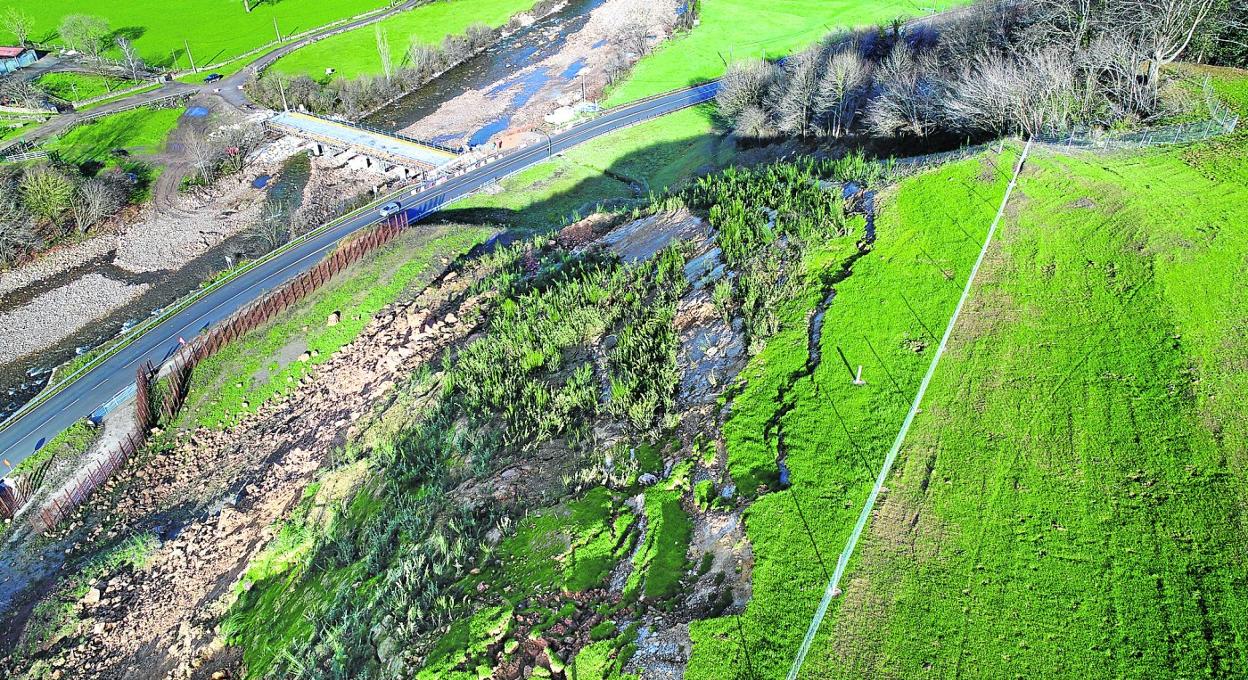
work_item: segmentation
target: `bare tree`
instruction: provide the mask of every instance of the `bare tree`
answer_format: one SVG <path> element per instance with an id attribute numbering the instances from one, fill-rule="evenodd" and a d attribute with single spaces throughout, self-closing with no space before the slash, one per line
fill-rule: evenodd
<path id="1" fill-rule="evenodd" d="M 1108 14 L 1115 27 L 1134 35 L 1146 51 L 1148 80 L 1156 93 L 1161 68 L 1179 58 L 1186 50 L 1198 28 L 1215 7 L 1215 0 L 1113 0 L 1113 6 Z"/>
<path id="2" fill-rule="evenodd" d="M 393 69 L 393 60 L 388 39 L 388 32 L 379 24 L 375 26 L 375 42 L 377 51 L 379 56 L 385 80 L 390 81 Z"/>
<path id="3" fill-rule="evenodd" d="M 252 227 L 249 231 L 250 235 L 263 243 L 269 251 L 273 250 L 287 242 L 291 238 L 290 218 L 289 214 L 290 206 L 284 201 L 273 201 L 265 204 L 261 217 Z"/>
<path id="4" fill-rule="evenodd" d="M 815 102 L 815 114 L 822 123 L 824 133 L 833 137 L 840 137 L 848 134 L 861 110 L 871 81 L 871 67 L 856 48 L 835 52 L 828 57 L 819 78 Z"/>
<path id="5" fill-rule="evenodd" d="M 883 136 L 910 135 L 921 137 L 931 132 L 938 123 L 941 95 L 941 82 L 927 55 L 918 55 L 904 42 L 898 42 L 877 70 L 877 94 L 867 110 L 867 122 L 875 133 Z"/>
<path id="6" fill-rule="evenodd" d="M 13 105 L 34 109 L 41 108 L 46 98 L 46 93 L 38 87 L 30 80 L 14 75 L 6 77 L 0 77 L 0 99 L 9 102 Z"/>
<path id="7" fill-rule="evenodd" d="M 84 233 L 96 225 L 103 219 L 116 213 L 124 203 L 124 193 L 118 185 L 102 177 L 84 180 L 77 188 L 74 195 L 71 208 L 75 223 L 79 231 Z"/>
<path id="8" fill-rule="evenodd" d="M 124 66 L 132 80 L 140 80 L 146 70 L 146 66 L 143 60 L 138 54 L 130 40 L 124 36 L 118 36 L 115 41 L 116 45 L 122 53 Z"/>
<path id="9" fill-rule="evenodd" d="M 820 84 L 818 48 L 811 48 L 787 59 L 784 66 L 784 77 L 775 79 L 768 91 L 767 100 L 768 108 L 781 132 L 805 137 L 812 130 L 812 124 L 817 108 L 816 99 Z"/>
<path id="10" fill-rule="evenodd" d="M 14 196 L 0 198 L 0 266 L 11 266 L 42 247 L 43 242 L 32 225 L 29 217 Z"/>
<path id="11" fill-rule="evenodd" d="M 650 28 L 648 23 L 637 17 L 632 17 L 618 26 L 614 36 L 614 40 L 620 49 L 637 57 L 645 56 L 648 52 L 650 45 Z"/>
<path id="12" fill-rule="evenodd" d="M 716 95 L 716 102 L 721 114 L 730 120 L 735 121 L 743 111 L 750 107 L 761 108 L 766 93 L 775 76 L 775 67 L 761 59 L 737 63 L 730 66 L 721 80 Z"/>
<path id="13" fill-rule="evenodd" d="M 32 29 L 32 22 L 29 15 L 15 7 L 9 7 L 0 17 L 0 24 L 8 31 L 14 35 L 18 44 L 23 46 L 27 45 L 30 33 Z"/>
<path id="14" fill-rule="evenodd" d="M 192 161 L 192 169 L 202 183 L 210 183 L 215 176 L 218 153 L 218 149 L 208 134 L 194 128 L 186 137 L 185 148 Z"/>
<path id="15" fill-rule="evenodd" d="M 106 45 L 105 40 L 110 32 L 108 21 L 98 16 L 82 14 L 74 14 L 64 17 L 58 29 L 58 33 L 67 47 L 80 52 L 99 61 Z"/>

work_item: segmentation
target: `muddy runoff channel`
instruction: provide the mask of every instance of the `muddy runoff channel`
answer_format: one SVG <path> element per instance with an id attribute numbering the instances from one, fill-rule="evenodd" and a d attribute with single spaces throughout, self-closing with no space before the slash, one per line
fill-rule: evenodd
<path id="1" fill-rule="evenodd" d="M 45 386 L 54 368 L 129 330 L 150 316 L 159 314 L 163 309 L 241 259 L 258 257 L 268 249 L 263 242 L 245 232 L 223 241 L 179 269 L 135 273 L 114 264 L 112 252 L 105 253 L 70 269 L 6 295 L 0 303 L 0 312 L 7 312 L 27 305 L 41 295 L 87 276 L 102 277 L 130 286 L 143 285 L 147 289 L 131 301 L 100 320 L 41 350 L 0 365 L 0 419 L 7 417 L 36 395 Z M 262 175 L 253 179 L 255 190 L 266 192 L 265 214 L 287 222 L 302 203 L 304 190 L 310 178 L 311 169 L 308 157 L 301 152 L 286 160 L 275 176 Z"/>
<path id="2" fill-rule="evenodd" d="M 583 29 L 589 21 L 591 12 L 605 4 L 608 0 L 571 0 L 564 8 L 505 37 L 488 49 L 452 69 L 435 80 L 367 118 L 364 122 L 379 128 L 392 131 L 406 130 L 439 112 L 440 108 L 466 92 L 481 92 L 487 100 L 511 96 L 505 109 L 481 121 L 478 116 L 458 115 L 456 121 L 428 141 L 460 147 L 465 143 L 473 147 L 485 144 L 494 135 L 510 127 L 515 113 L 543 93 L 563 90 L 577 83 L 586 62 L 583 56 L 561 69 L 544 68 L 518 75 L 521 69 L 563 51 L 568 45 L 568 38 Z M 592 50 L 607 48 L 606 39 L 594 43 Z"/>
<path id="3" fill-rule="evenodd" d="M 848 182 L 841 189 L 843 199 L 852 203 L 855 211 L 862 213 L 865 218 L 864 238 L 859 242 L 857 251 L 845 264 L 843 268 L 821 281 L 822 298 L 808 317 L 807 338 L 807 359 L 802 369 L 791 374 L 786 382 L 780 386 L 778 397 L 780 407 L 765 427 L 764 438 L 776 444 L 780 488 L 788 488 L 792 483 L 790 470 L 787 464 L 787 449 L 783 424 L 785 418 L 796 406 L 796 401 L 791 395 L 791 388 L 802 380 L 811 378 L 823 359 L 822 337 L 826 312 L 836 297 L 836 286 L 850 276 L 857 261 L 870 252 L 876 237 L 875 226 L 875 192 Z M 855 452 L 869 477 L 874 474 L 869 463 L 855 447 Z M 851 380 L 855 378 L 854 370 L 842 354 L 835 358 L 842 361 Z"/>

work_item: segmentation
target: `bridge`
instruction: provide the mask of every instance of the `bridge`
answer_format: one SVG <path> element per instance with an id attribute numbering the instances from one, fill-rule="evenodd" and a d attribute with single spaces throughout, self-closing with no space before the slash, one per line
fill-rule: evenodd
<path id="1" fill-rule="evenodd" d="M 388 132 L 362 125 L 299 112 L 282 112 L 265 122 L 270 129 L 309 140 L 317 144 L 317 152 L 324 153 L 326 148 L 341 149 L 355 154 L 363 167 L 368 167 L 371 161 L 378 161 L 411 171 L 404 178 L 411 175 L 424 176 L 454 161 L 460 155 L 453 149 L 396 133 Z"/>

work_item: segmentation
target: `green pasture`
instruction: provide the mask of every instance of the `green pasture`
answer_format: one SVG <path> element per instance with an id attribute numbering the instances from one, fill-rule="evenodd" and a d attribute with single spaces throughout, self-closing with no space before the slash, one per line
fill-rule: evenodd
<path id="1" fill-rule="evenodd" d="M 34 28 L 30 39 L 55 45 L 59 44 L 58 27 L 64 16 L 82 13 L 99 16 L 107 20 L 114 37 L 127 36 L 147 62 L 164 67 L 189 68 L 186 45 L 198 66 L 224 61 L 276 40 L 278 30 L 286 36 L 387 6 L 385 0 L 259 0 L 248 13 L 241 2 L 226 2 L 222 0 L 179 0 L 175 2 L 160 0 L 107 0 L 87 4 L 76 0 L 44 0 L 43 2 L 21 3 L 19 9 L 31 18 Z M 12 43 L 13 36 L 0 27 L 0 43 Z M 121 53 L 113 47 L 105 56 L 115 58 Z"/>
<path id="2" fill-rule="evenodd" d="M 137 86 L 140 82 L 109 76 L 72 72 L 55 72 L 46 74 L 35 80 L 35 84 L 50 95 L 70 102 L 87 100 L 105 95 L 115 91 Z"/>
<path id="3" fill-rule="evenodd" d="M 506 24 L 512 15 L 528 10 L 535 4 L 535 0 L 436 0 L 387 18 L 375 24 L 359 28 L 330 37 L 297 50 L 275 62 L 271 68 L 277 72 L 289 74 L 306 74 L 315 78 L 321 78 L 329 67 L 335 69 L 335 77 L 352 78 L 362 75 L 381 75 L 383 69 L 377 45 L 376 31 L 379 26 L 386 36 L 393 64 L 397 67 L 404 65 L 409 47 L 413 44 L 436 46 L 446 37 L 463 34 L 468 27 L 479 22 L 494 28 Z"/>
<path id="4" fill-rule="evenodd" d="M 743 634 L 757 677 L 784 677 L 819 600 L 830 573 L 935 348 L 927 329 L 938 335 L 948 320 L 1004 190 L 1017 149 L 1007 146 L 1002 154 L 990 153 L 945 165 L 901 182 L 879 197 L 876 242 L 868 254 L 856 258 L 855 242 L 863 237 L 861 221 L 848 235 L 808 248 L 803 286 L 778 312 L 782 326 L 729 389 L 731 414 L 723 429 L 730 473 L 741 495 L 757 497 L 745 512 L 745 524 L 753 552 L 752 597 L 738 621 L 732 616 L 693 622 L 689 630 L 694 644 L 687 679 L 750 678 L 741 642 Z M 821 360 L 812 372 L 808 367 L 809 322 L 823 295 L 819 281 L 834 281 L 835 295 L 826 312 L 818 353 Z M 778 460 L 782 438 L 792 487 L 780 492 Z M 865 386 L 854 386 L 850 371 L 862 365 Z"/>
<path id="5" fill-rule="evenodd" d="M 183 109 L 151 109 L 141 108 L 102 117 L 94 121 L 78 125 L 63 135 L 47 143 L 44 148 L 59 153 L 63 159 L 78 164 L 94 161 L 105 161 L 114 149 L 125 149 L 133 154 L 149 155 L 159 152 L 169 134 L 177 125 Z"/>
<path id="6" fill-rule="evenodd" d="M 1247 254 L 1248 187 L 1205 177 L 1186 149 L 1103 156 L 1035 155 L 1020 183 L 1019 193 L 917 420 L 845 587 L 846 595 L 818 639 L 803 677 L 1064 677 L 1233 677 L 1248 665 L 1248 530 L 1242 521 L 1248 460 L 1244 425 L 1248 348 L 1237 340 L 1248 310 L 1237 283 Z"/>
<path id="7" fill-rule="evenodd" d="M 748 58 L 776 58 L 813 43 L 834 29 L 859 27 L 890 21 L 898 17 L 913 17 L 963 4 L 966 0 L 934 0 L 920 4 L 904 0 L 778 0 L 762 3 L 751 0 L 700 0 L 700 25 L 662 45 L 655 52 L 642 58 L 628 77 L 611 89 L 606 105 L 618 105 L 650 95 L 713 79 L 721 75 L 728 64 Z"/>

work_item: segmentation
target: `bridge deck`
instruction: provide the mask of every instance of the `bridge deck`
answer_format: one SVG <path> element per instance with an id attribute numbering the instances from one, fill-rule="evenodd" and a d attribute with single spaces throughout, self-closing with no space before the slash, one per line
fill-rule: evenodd
<path id="1" fill-rule="evenodd" d="M 299 136 L 307 137 L 330 144 L 349 147 L 361 153 L 378 157 L 398 163 L 413 163 L 428 169 L 437 168 L 455 159 L 456 155 L 445 150 L 392 136 L 359 128 L 347 124 L 295 112 L 282 112 L 269 121 L 271 125 L 284 128 Z"/>

